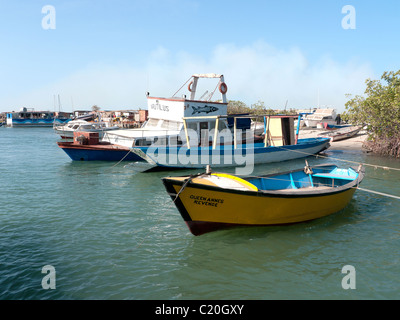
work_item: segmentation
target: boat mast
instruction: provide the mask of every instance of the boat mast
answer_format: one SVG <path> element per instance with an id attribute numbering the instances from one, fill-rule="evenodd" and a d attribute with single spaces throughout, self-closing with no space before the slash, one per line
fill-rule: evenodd
<path id="1" fill-rule="evenodd" d="M 208 74 L 195 74 L 191 77 L 193 77 L 193 80 L 190 87 L 191 94 L 190 96 L 190 100 L 195 100 L 195 97 L 198 80 L 200 78 L 219 78 L 220 80 L 219 84 L 224 83 L 224 76 L 219 74 L 210 73 Z M 227 103 L 226 94 L 226 90 L 225 92 L 221 92 L 222 97 L 222 101 L 223 103 Z"/>

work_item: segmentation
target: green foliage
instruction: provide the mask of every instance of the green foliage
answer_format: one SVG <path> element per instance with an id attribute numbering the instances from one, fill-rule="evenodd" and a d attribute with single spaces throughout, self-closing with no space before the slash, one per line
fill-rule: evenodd
<path id="1" fill-rule="evenodd" d="M 257 102 L 251 105 L 252 112 L 251 113 L 255 115 L 264 115 L 268 114 L 269 115 L 273 115 L 275 114 L 274 110 L 273 110 L 270 108 L 267 109 L 263 101 L 258 100 Z"/>
<path id="2" fill-rule="evenodd" d="M 101 108 L 96 105 L 93 105 L 92 107 L 92 111 L 97 112 L 101 109 Z"/>
<path id="3" fill-rule="evenodd" d="M 265 115 L 267 114 L 272 115 L 276 113 L 270 108 L 266 109 L 264 102 L 259 100 L 258 102 L 253 104 L 249 107 L 243 102 L 241 101 L 232 100 L 228 101 L 228 114 L 235 114 L 246 113 L 254 115 Z"/>
<path id="4" fill-rule="evenodd" d="M 228 108 L 228 114 L 235 114 L 246 113 L 250 113 L 250 109 L 251 110 L 244 102 L 235 100 L 229 100 L 227 110 Z"/>
<path id="5" fill-rule="evenodd" d="M 367 79 L 365 93 L 366 97 L 360 96 L 356 96 L 348 101 L 345 105 L 346 110 L 342 118 L 355 125 L 365 125 L 369 134 L 369 138 L 368 147 L 373 151 L 382 154 L 400 157 L 400 70 L 396 72 L 384 72 L 380 80 L 375 80 Z"/>

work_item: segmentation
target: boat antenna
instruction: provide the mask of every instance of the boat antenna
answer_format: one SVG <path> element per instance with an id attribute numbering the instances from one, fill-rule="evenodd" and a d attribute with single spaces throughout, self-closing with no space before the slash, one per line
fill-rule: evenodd
<path id="1" fill-rule="evenodd" d="M 199 100 L 203 100 L 204 97 L 209 93 L 207 89 L 204 94 L 199 98 Z"/>
<path id="2" fill-rule="evenodd" d="M 60 95 L 58 93 L 58 98 L 59 112 L 61 111 Z"/>

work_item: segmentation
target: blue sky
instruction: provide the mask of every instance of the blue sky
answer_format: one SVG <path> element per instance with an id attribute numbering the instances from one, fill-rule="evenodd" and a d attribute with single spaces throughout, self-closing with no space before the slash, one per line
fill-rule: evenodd
<path id="1" fill-rule="evenodd" d="M 228 88 L 228 99 L 245 101 L 249 105 L 260 100 L 267 106 L 283 107 L 288 100 L 288 107 L 303 108 L 320 106 L 335 107 L 341 112 L 347 99 L 345 94 L 363 94 L 367 78 L 379 79 L 384 71 L 399 70 L 400 1 L 338 0 L 275 1 L 269 0 L 260 1 L 158 0 L 143 1 L 129 0 L 70 0 L 66 1 L 58 0 L 0 0 L 0 111 L 18 110 L 23 107 L 54 111 L 54 97 L 59 95 L 63 111 L 91 108 L 95 104 L 104 110 L 146 108 L 145 91 L 157 96 L 170 96 L 194 73 L 224 73 Z M 43 30 L 42 21 L 47 15 L 41 12 L 44 5 L 52 5 L 55 10 L 55 29 Z M 348 15 L 341 11 L 346 4 L 355 8 L 355 29 L 344 29 L 341 21 Z"/>

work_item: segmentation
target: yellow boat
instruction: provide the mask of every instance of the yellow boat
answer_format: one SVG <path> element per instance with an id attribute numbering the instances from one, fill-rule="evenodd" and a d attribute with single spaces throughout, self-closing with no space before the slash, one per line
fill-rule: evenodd
<path id="1" fill-rule="evenodd" d="M 364 173 L 363 167 L 342 169 L 332 164 L 318 165 L 311 168 L 307 162 L 305 168 L 282 173 L 253 177 L 242 178 L 228 174 L 208 172 L 200 174 L 187 176 L 161 178 L 168 193 L 171 197 L 192 234 L 200 235 L 208 232 L 235 226 L 285 225 L 312 220 L 332 214 L 345 208 L 350 201 L 357 187 L 363 179 Z"/>

